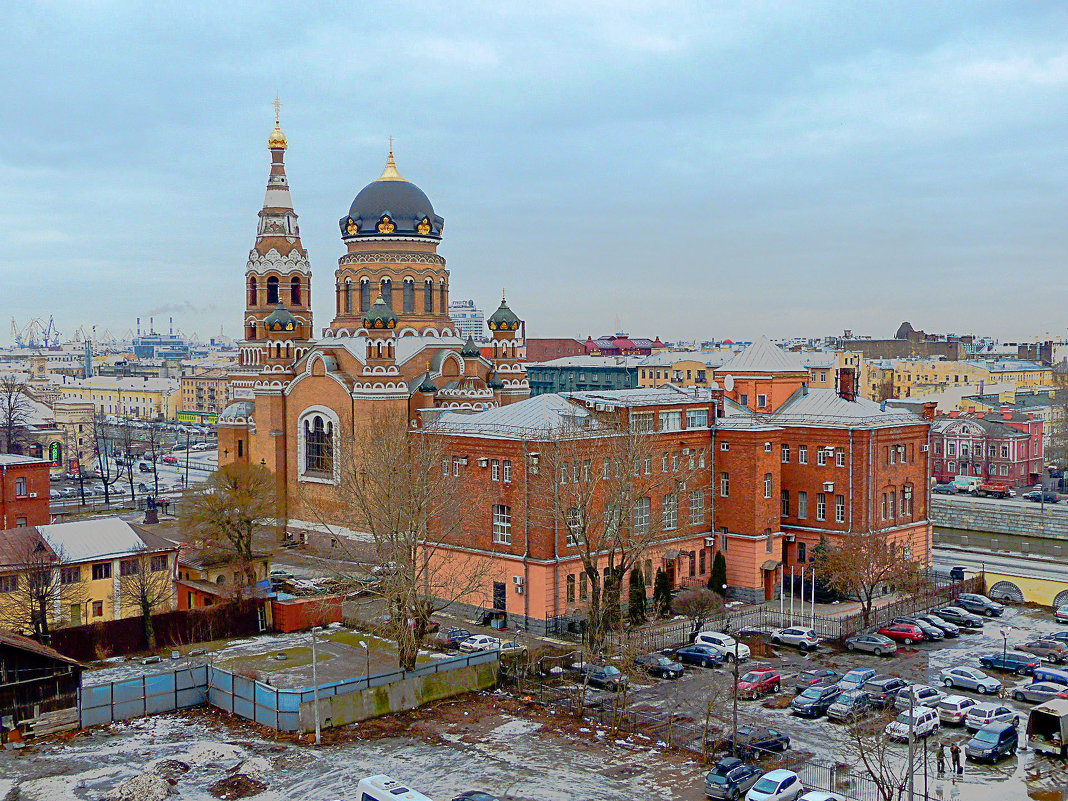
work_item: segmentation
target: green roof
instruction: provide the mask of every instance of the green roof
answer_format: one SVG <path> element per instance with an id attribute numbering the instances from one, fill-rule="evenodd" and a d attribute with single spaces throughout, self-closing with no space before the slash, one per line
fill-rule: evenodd
<path id="1" fill-rule="evenodd" d="M 503 296 L 499 307 L 491 316 L 487 322 L 491 330 L 517 330 L 521 321 L 509 307 Z"/>
<path id="2" fill-rule="evenodd" d="M 375 302 L 364 315 L 364 327 L 381 329 L 386 328 L 390 329 L 394 328 L 397 322 L 398 318 L 392 310 L 385 302 L 380 291 L 378 298 Z"/>

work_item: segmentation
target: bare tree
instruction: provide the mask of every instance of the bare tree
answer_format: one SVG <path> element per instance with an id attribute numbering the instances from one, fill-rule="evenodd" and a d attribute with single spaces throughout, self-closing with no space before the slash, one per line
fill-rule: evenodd
<path id="1" fill-rule="evenodd" d="M 370 534 L 380 563 L 371 591 L 385 602 L 389 612 L 388 631 L 397 642 L 400 667 L 413 669 L 432 614 L 456 602 L 480 598 L 489 566 L 487 560 L 452 549 L 477 503 L 474 482 L 453 482 L 440 466 L 447 457 L 444 438 L 419 430 L 408 431 L 402 419 L 377 417 L 351 438 L 339 444 L 339 452 L 321 467 L 335 475 L 337 494 L 312 495 L 305 489 L 305 502 L 322 524 L 331 531 L 342 555 L 351 555 L 355 544 L 336 529 L 341 528 Z M 357 575 L 342 575 L 340 580 L 367 588 Z"/>
<path id="2" fill-rule="evenodd" d="M 30 527 L 5 532 L 8 565 L 5 567 L 7 590 L 0 603 L 0 628 L 22 633 L 47 643 L 55 623 L 65 621 L 72 606 L 80 606 L 84 601 L 80 572 L 84 567 L 69 565 L 63 554 L 53 551 Z"/>
<path id="3" fill-rule="evenodd" d="M 640 561 L 651 545 L 670 536 L 680 526 L 680 497 L 697 469 L 696 454 L 680 451 L 666 452 L 650 427 L 636 417 L 633 423 L 612 413 L 593 413 L 593 421 L 546 434 L 542 458 L 546 469 L 547 494 L 539 500 L 547 505 L 547 516 L 568 536 L 568 543 L 577 549 L 589 589 L 587 635 L 591 650 L 600 650 L 607 632 L 621 622 L 621 594 L 624 578 Z"/>
<path id="4" fill-rule="evenodd" d="M 93 419 L 93 438 L 98 476 L 103 486 L 105 505 L 109 505 L 113 487 L 123 478 L 123 469 L 114 461 L 118 451 L 117 446 L 117 437 L 114 428 L 106 422 L 102 413 L 97 413 Z M 84 465 L 79 465 L 80 474 L 84 474 Z M 84 490 L 82 500 L 84 504 Z"/>
<path id="5" fill-rule="evenodd" d="M 222 555 L 238 567 L 246 585 L 254 584 L 256 580 L 254 567 L 256 543 L 277 538 L 277 529 L 281 508 L 273 474 L 266 467 L 234 463 L 221 468 L 211 475 L 203 485 L 185 495 L 181 502 L 180 524 L 187 539 L 194 546 L 210 554 Z"/>
<path id="6" fill-rule="evenodd" d="M 672 602 L 672 611 L 691 619 L 693 626 L 692 634 L 696 636 L 701 630 L 704 623 L 722 613 L 724 606 L 723 598 L 709 589 L 701 587 L 686 590 L 679 594 Z"/>
<path id="7" fill-rule="evenodd" d="M 919 566 L 907 551 L 908 546 L 884 532 L 844 534 L 833 544 L 815 549 L 814 558 L 817 569 L 831 586 L 842 594 L 859 599 L 865 626 L 869 626 L 876 599 L 881 592 L 891 587 L 909 590 L 917 588 L 922 582 Z"/>
<path id="8" fill-rule="evenodd" d="M 119 590 L 123 604 L 132 606 L 141 617 L 146 640 L 149 649 L 153 651 L 156 647 L 156 638 L 151 616 L 161 611 L 169 610 L 172 603 L 174 590 L 173 577 L 167 553 L 152 553 L 146 547 L 138 550 L 134 555 L 124 558 L 120 563 Z"/>
<path id="9" fill-rule="evenodd" d="M 24 384 L 15 377 L 7 376 L 0 380 L 0 437 L 4 453 L 21 453 L 28 442 L 27 431 L 32 410 L 32 406 Z"/>
<path id="10" fill-rule="evenodd" d="M 909 768 L 908 760 L 902 758 L 899 747 L 884 733 L 888 722 L 894 719 L 896 712 L 892 708 L 889 713 L 874 714 L 851 721 L 846 728 L 844 747 L 848 760 L 862 768 L 875 786 L 882 801 L 899 801 L 907 783 Z"/>

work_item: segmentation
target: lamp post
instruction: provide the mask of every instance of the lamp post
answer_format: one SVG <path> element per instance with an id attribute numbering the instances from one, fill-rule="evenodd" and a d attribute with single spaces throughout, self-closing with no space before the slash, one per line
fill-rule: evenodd
<path id="1" fill-rule="evenodd" d="M 321 745 L 321 740 L 320 714 L 319 707 L 319 687 L 317 675 L 317 663 L 316 634 L 321 628 L 317 626 L 313 626 L 311 630 L 312 656 L 313 686 L 313 697 L 315 740 L 316 745 Z"/>
<path id="2" fill-rule="evenodd" d="M 732 715 L 732 754 L 738 758 L 738 744 L 737 740 L 738 732 L 738 711 L 737 696 L 739 653 L 738 641 L 735 637 L 735 657 L 733 661 Z M 728 617 L 723 632 L 729 634 L 730 630 L 730 621 Z M 727 590 L 727 585 L 723 583 L 722 587 L 724 598 Z"/>

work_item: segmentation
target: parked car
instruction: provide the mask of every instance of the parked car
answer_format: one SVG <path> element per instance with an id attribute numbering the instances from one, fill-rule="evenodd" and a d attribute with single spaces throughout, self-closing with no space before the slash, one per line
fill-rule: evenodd
<path id="1" fill-rule="evenodd" d="M 897 644 L 889 637 L 876 633 L 859 633 L 846 638 L 845 644 L 848 651 L 865 651 L 879 656 L 896 654 L 898 648 Z"/>
<path id="2" fill-rule="evenodd" d="M 965 726 L 971 731 L 996 722 L 1011 722 L 1015 725 L 1019 725 L 1019 716 L 1012 708 L 1002 703 L 996 702 L 978 703 L 968 711 L 965 720 Z"/>
<path id="3" fill-rule="evenodd" d="M 452 801 L 501 801 L 498 797 L 482 791 L 466 791 L 455 797 Z"/>
<path id="4" fill-rule="evenodd" d="M 992 600 L 985 595 L 973 593 L 962 593 L 957 597 L 955 605 L 963 608 L 971 613 L 988 617 L 1002 616 L 1005 608 L 1003 604 Z"/>
<path id="5" fill-rule="evenodd" d="M 926 639 L 923 630 L 913 624 L 893 623 L 878 629 L 879 634 L 899 642 L 905 645 L 922 642 Z"/>
<path id="6" fill-rule="evenodd" d="M 718 801 L 738 801 L 746 791 L 752 787 L 760 777 L 761 771 L 757 766 L 744 762 L 740 759 L 733 757 L 728 757 L 719 761 L 705 777 L 705 793 L 707 798 L 714 799 Z"/>
<path id="7" fill-rule="evenodd" d="M 938 484 L 931 488 L 931 493 L 935 495 L 956 495 L 958 490 L 951 484 Z"/>
<path id="8" fill-rule="evenodd" d="M 890 722 L 884 730 L 889 738 L 895 740 L 908 741 L 911 726 L 913 732 L 916 737 L 925 737 L 938 730 L 940 726 L 940 721 L 938 713 L 934 708 L 926 707 L 916 707 L 911 713 L 907 710 L 900 713 L 895 720 Z"/>
<path id="9" fill-rule="evenodd" d="M 1020 702 L 1037 703 L 1043 703 L 1055 697 L 1059 697 L 1066 693 L 1067 687 L 1053 682 L 1042 682 L 1034 682 L 1026 686 L 1018 687 L 1012 691 L 1013 699 Z"/>
<path id="10" fill-rule="evenodd" d="M 959 688 L 973 690 L 981 694 L 996 694 L 1002 689 L 1003 683 L 975 668 L 967 667 L 953 667 L 944 669 L 939 674 L 938 679 L 946 688 Z"/>
<path id="11" fill-rule="evenodd" d="M 1059 623 L 1068 623 L 1068 605 L 1064 605 L 1057 607 L 1054 611 L 1054 620 Z"/>
<path id="12" fill-rule="evenodd" d="M 635 659 L 635 665 L 644 670 L 651 675 L 669 679 L 677 679 L 684 674 L 685 669 L 683 664 L 663 654 L 655 653 L 641 656 Z"/>
<path id="13" fill-rule="evenodd" d="M 501 641 L 498 646 L 499 654 L 500 659 L 516 658 L 525 655 L 528 649 L 526 645 L 512 641 Z"/>
<path id="14" fill-rule="evenodd" d="M 1058 503 L 1060 499 L 1058 494 L 1050 491 L 1032 490 L 1020 496 L 1025 500 L 1037 503 L 1048 503 L 1053 504 Z"/>
<path id="15" fill-rule="evenodd" d="M 936 708 L 941 723 L 959 725 L 963 723 L 969 710 L 979 702 L 971 698 L 959 695 L 948 695 L 937 704 Z"/>
<path id="16" fill-rule="evenodd" d="M 848 801 L 845 797 L 839 794 L 822 790 L 810 790 L 798 798 L 797 801 Z"/>
<path id="17" fill-rule="evenodd" d="M 442 639 L 447 647 L 454 647 L 459 648 L 461 643 L 472 636 L 471 632 L 462 628 L 453 627 L 447 629 Z"/>
<path id="18" fill-rule="evenodd" d="M 965 753 L 967 758 L 977 761 L 987 761 L 994 762 L 1005 756 L 1010 756 L 1016 753 L 1018 746 L 1018 732 L 1016 724 L 1000 722 L 981 727 L 972 738 L 965 744 Z"/>
<path id="19" fill-rule="evenodd" d="M 891 620 L 891 624 L 909 624 L 918 627 L 922 632 L 927 640 L 940 640 L 944 639 L 945 635 L 942 629 L 918 617 L 897 617 Z"/>
<path id="20" fill-rule="evenodd" d="M 948 606 L 934 610 L 937 615 L 947 621 L 954 624 L 963 629 L 981 629 L 983 626 L 983 619 L 958 606 Z"/>
<path id="21" fill-rule="evenodd" d="M 616 692 L 626 686 L 628 682 L 627 677 L 616 667 L 609 665 L 599 665 L 584 663 L 580 668 L 580 673 L 588 685 Z"/>
<path id="22" fill-rule="evenodd" d="M 728 735 L 725 741 L 725 747 L 732 753 L 746 759 L 754 760 L 769 752 L 784 752 L 790 748 L 790 737 L 780 731 L 765 727 L 756 726 L 752 727 L 739 727 L 736 746 L 733 735 Z"/>
<path id="23" fill-rule="evenodd" d="M 900 710 L 907 710 L 910 706 L 910 692 L 915 698 L 915 707 L 924 706 L 935 707 L 946 695 L 935 688 L 928 685 L 917 684 L 900 690 L 895 701 L 896 708 Z"/>
<path id="24" fill-rule="evenodd" d="M 172 455 L 166 455 L 161 457 L 160 461 L 164 464 L 177 465 L 179 462 L 178 458 Z"/>
<path id="25" fill-rule="evenodd" d="M 777 769 L 764 774 L 746 794 L 745 801 L 795 801 L 804 790 L 800 778 L 792 771 Z"/>
<path id="26" fill-rule="evenodd" d="M 863 685 L 862 690 L 868 694 L 873 707 L 883 709 L 893 706 L 896 701 L 897 694 L 908 685 L 908 681 L 896 676 L 876 676 Z"/>
<path id="27" fill-rule="evenodd" d="M 791 711 L 797 716 L 815 718 L 826 713 L 828 709 L 838 698 L 842 693 L 841 689 L 834 685 L 815 685 L 807 688 L 791 701 Z"/>
<path id="28" fill-rule="evenodd" d="M 143 462 L 138 462 L 138 468 L 139 472 L 144 473 L 149 473 L 153 472 L 153 467 L 151 463 Z"/>
<path id="29" fill-rule="evenodd" d="M 738 680 L 737 687 L 737 693 L 739 697 L 751 699 L 773 692 L 778 692 L 781 686 L 781 676 L 777 670 L 769 669 L 759 669 L 749 671 Z"/>
<path id="30" fill-rule="evenodd" d="M 674 653 L 677 660 L 682 663 L 696 665 L 704 667 L 713 667 L 722 663 L 725 659 L 724 653 L 714 646 L 706 645 L 691 644 L 677 649 Z"/>
<path id="31" fill-rule="evenodd" d="M 813 629 L 800 627 L 788 627 L 775 631 L 771 636 L 771 643 L 776 644 L 785 644 L 800 648 L 802 650 L 811 650 L 818 647 L 819 640 Z"/>
<path id="32" fill-rule="evenodd" d="M 1060 664 L 1068 660 L 1068 645 L 1057 639 L 1035 639 L 1014 646 L 1014 650 L 1021 651 L 1032 654 L 1046 660 L 1051 663 Z"/>
<path id="33" fill-rule="evenodd" d="M 984 655 L 978 660 L 981 666 L 989 669 L 1012 673 L 1016 675 L 1031 675 L 1038 664 L 1038 660 L 1010 652 Z"/>
<path id="34" fill-rule="evenodd" d="M 1050 639 L 1057 640 L 1068 643 L 1068 631 L 1058 631 L 1058 632 L 1041 635 L 1040 639 Z"/>
<path id="35" fill-rule="evenodd" d="M 870 697 L 863 690 L 853 690 L 842 693 L 828 709 L 827 714 L 828 719 L 839 721 L 853 721 L 865 716 L 872 708 Z"/>
<path id="36" fill-rule="evenodd" d="M 461 651 L 471 653 L 479 651 L 486 651 L 495 650 L 500 647 L 500 639 L 487 635 L 473 635 L 460 642 L 458 647 Z"/>
<path id="37" fill-rule="evenodd" d="M 877 671 L 872 668 L 854 668 L 846 673 L 837 683 L 839 688 L 845 691 L 858 689 L 877 675 Z"/>
<path id="38" fill-rule="evenodd" d="M 734 659 L 736 654 L 739 661 L 746 661 L 751 655 L 751 650 L 747 645 L 737 642 L 734 638 L 727 634 L 711 631 L 703 631 L 696 634 L 695 644 L 708 645 L 713 646 L 723 652 L 726 662 Z"/>
<path id="39" fill-rule="evenodd" d="M 1068 671 L 1059 668 L 1043 666 L 1040 664 L 1034 668 L 1032 675 L 1033 681 L 1047 681 L 1063 685 L 1068 687 Z"/>
<path id="40" fill-rule="evenodd" d="M 795 693 L 800 693 L 809 687 L 833 685 L 842 678 L 842 674 L 832 669 L 814 669 L 800 672 L 795 679 Z"/>
<path id="41" fill-rule="evenodd" d="M 917 616 L 921 619 L 942 630 L 945 638 L 954 638 L 960 636 L 960 627 L 932 613 Z"/>

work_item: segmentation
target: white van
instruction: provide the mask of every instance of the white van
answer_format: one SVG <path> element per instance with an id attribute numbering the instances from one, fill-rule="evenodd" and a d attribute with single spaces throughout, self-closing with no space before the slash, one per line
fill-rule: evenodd
<path id="1" fill-rule="evenodd" d="M 718 648 L 724 652 L 725 658 L 729 661 L 735 659 L 735 650 L 737 646 L 737 656 L 739 661 L 746 661 L 751 655 L 750 649 L 746 644 L 737 643 L 730 635 L 713 631 L 702 631 L 695 637 L 695 644 L 706 645 Z"/>
<path id="2" fill-rule="evenodd" d="M 401 782 L 393 779 L 386 775 L 376 775 L 361 779 L 357 786 L 357 795 L 354 801 L 433 801 L 429 797 L 415 790 L 410 789 Z"/>
<path id="3" fill-rule="evenodd" d="M 976 494 L 982 482 L 982 478 L 974 476 L 958 475 L 953 479 L 952 483 L 956 490 L 960 493 Z"/>

